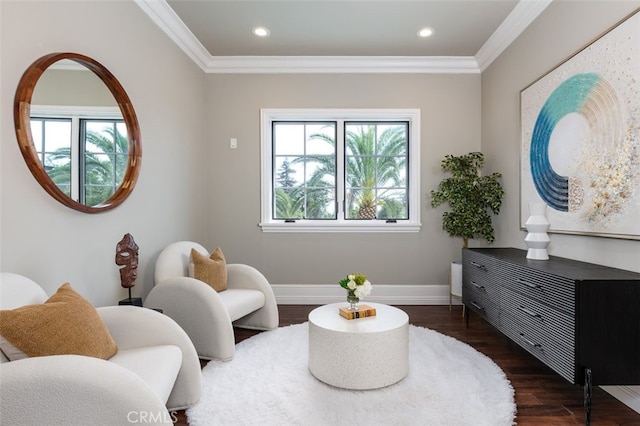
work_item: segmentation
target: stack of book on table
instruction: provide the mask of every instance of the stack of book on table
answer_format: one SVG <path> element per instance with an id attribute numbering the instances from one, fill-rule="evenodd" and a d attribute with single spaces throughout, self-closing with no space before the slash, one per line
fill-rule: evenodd
<path id="1" fill-rule="evenodd" d="M 348 320 L 362 318 L 376 316 L 376 309 L 368 305 L 358 305 L 357 310 L 352 310 L 347 307 L 340 307 L 339 310 L 340 315 Z"/>

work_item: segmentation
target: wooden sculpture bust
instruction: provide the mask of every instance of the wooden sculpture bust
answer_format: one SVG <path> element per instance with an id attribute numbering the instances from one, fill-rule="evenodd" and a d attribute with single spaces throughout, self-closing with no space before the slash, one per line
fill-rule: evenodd
<path id="1" fill-rule="evenodd" d="M 116 248 L 115 263 L 119 266 L 123 266 L 120 270 L 121 286 L 129 290 L 129 300 L 132 303 L 120 303 L 123 304 L 138 304 L 132 302 L 131 293 L 131 288 L 135 285 L 135 281 L 137 277 L 138 259 L 138 247 L 131 234 L 127 233 L 117 245 Z"/>

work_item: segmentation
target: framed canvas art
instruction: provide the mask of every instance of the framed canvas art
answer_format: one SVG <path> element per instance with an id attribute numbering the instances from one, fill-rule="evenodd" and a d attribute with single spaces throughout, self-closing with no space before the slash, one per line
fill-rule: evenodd
<path id="1" fill-rule="evenodd" d="M 617 238 L 640 239 L 640 10 L 635 12 L 599 38 L 520 92 L 521 111 L 520 224 L 523 229 L 528 216 L 528 204 L 534 202 L 545 202 L 551 232 L 586 234 Z"/>

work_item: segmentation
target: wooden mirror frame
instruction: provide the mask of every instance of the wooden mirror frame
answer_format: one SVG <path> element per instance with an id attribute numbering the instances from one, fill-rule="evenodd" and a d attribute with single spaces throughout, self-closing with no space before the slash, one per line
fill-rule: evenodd
<path id="1" fill-rule="evenodd" d="M 14 119 L 16 135 L 21 153 L 31 173 L 47 193 L 55 199 L 66 206 L 85 213 L 97 213 L 110 210 L 121 204 L 131 193 L 135 185 L 140 169 L 142 151 L 139 126 L 133 106 L 126 92 L 114 75 L 100 63 L 89 57 L 80 54 L 66 52 L 48 54 L 35 61 L 24 73 L 19 83 L 14 100 Z M 39 158 L 32 139 L 30 117 L 32 97 L 37 83 L 40 77 L 53 63 L 64 59 L 72 60 L 82 65 L 97 75 L 111 92 L 119 107 L 126 126 L 129 146 L 127 167 L 121 183 L 112 196 L 102 203 L 95 206 L 89 206 L 79 203 L 62 192 L 49 176 Z"/>

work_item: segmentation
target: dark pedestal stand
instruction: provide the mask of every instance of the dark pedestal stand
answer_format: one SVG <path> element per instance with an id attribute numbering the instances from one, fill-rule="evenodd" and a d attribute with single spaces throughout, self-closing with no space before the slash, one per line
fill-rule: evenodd
<path id="1" fill-rule="evenodd" d="M 129 288 L 129 297 L 125 299 L 119 301 L 118 305 L 131 305 L 141 307 L 143 306 L 142 301 L 142 299 L 138 297 L 134 298 L 131 297 L 131 288 Z"/>

